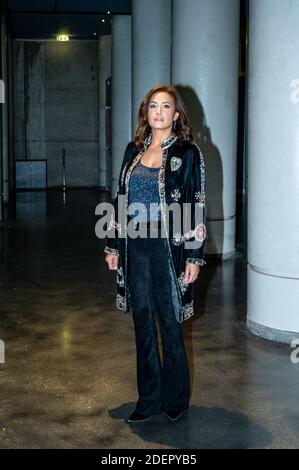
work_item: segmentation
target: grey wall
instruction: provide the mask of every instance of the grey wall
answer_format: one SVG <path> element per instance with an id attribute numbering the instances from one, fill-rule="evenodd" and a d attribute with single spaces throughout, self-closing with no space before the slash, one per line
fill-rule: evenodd
<path id="1" fill-rule="evenodd" d="M 14 48 L 15 111 L 14 116 L 15 159 L 47 159 L 48 187 L 60 186 L 62 182 L 62 162 L 61 151 L 64 146 L 66 153 L 66 184 L 71 187 L 82 186 L 97 186 L 99 170 L 98 165 L 98 153 L 99 149 L 98 136 L 98 71 L 97 42 L 89 41 L 63 43 L 36 41 L 14 41 Z"/>

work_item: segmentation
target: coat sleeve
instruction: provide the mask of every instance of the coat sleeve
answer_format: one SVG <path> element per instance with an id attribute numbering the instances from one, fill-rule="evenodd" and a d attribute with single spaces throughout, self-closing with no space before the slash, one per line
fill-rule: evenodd
<path id="1" fill-rule="evenodd" d="M 207 231 L 206 228 L 206 212 L 205 181 L 205 162 L 201 151 L 197 144 L 192 145 L 190 164 L 190 173 L 187 202 L 189 202 L 189 227 L 192 228 L 185 233 L 184 234 L 185 241 L 184 248 L 186 263 L 193 263 L 202 266 L 206 264 L 205 257 L 205 247 Z"/>
<path id="2" fill-rule="evenodd" d="M 118 200 L 120 193 L 122 175 L 124 168 L 130 157 L 135 146 L 133 141 L 127 145 L 119 174 L 118 183 L 115 195 L 112 201 L 113 206 L 113 210 L 108 224 L 107 230 L 107 234 L 105 240 L 105 245 L 104 252 L 108 254 L 119 255 L 119 238 L 118 236 L 120 228 L 118 213 Z"/>

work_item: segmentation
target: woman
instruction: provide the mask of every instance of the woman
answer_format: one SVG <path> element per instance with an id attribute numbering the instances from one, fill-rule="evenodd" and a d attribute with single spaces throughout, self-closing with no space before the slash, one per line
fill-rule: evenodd
<path id="1" fill-rule="evenodd" d="M 137 381 L 139 397 L 134 411 L 127 422 L 147 421 L 153 415 L 165 411 L 171 421 L 178 419 L 189 406 L 190 383 L 188 362 L 183 339 L 182 322 L 193 315 L 193 283 L 198 277 L 200 266 L 205 265 L 204 252 L 206 235 L 205 218 L 205 166 L 201 151 L 194 142 L 188 116 L 182 99 L 174 86 L 158 85 L 148 91 L 141 104 L 138 117 L 138 127 L 133 141 L 127 145 L 120 173 L 117 190 L 113 203 L 114 210 L 108 227 L 105 250 L 108 268 L 117 270 L 117 284 L 116 307 L 125 312 L 132 311 L 135 333 L 137 360 Z M 156 314 L 159 321 L 163 351 L 163 368 L 161 362 L 158 347 L 156 325 Z M 136 205 L 144 204 L 135 218 Z M 132 234 L 136 229 L 140 236 L 136 238 Z M 178 210 L 170 210 L 173 204 Z M 184 225 L 188 219 L 189 226 Z"/>

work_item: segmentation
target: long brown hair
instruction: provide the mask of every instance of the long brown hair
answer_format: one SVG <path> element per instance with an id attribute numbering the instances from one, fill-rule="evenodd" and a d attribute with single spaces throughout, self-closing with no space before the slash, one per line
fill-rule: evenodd
<path id="1" fill-rule="evenodd" d="M 178 137 L 180 141 L 186 140 L 192 142 L 194 141 L 192 128 L 191 128 L 189 116 L 181 96 L 175 87 L 167 84 L 158 84 L 148 91 L 142 101 L 139 109 L 138 118 L 138 126 L 134 138 L 134 142 L 139 151 L 142 147 L 143 140 L 151 133 L 151 128 L 147 119 L 147 115 L 148 107 L 153 95 L 158 92 L 166 92 L 173 97 L 176 111 L 179 112 L 179 116 L 176 121 L 176 125 L 173 131 Z"/>

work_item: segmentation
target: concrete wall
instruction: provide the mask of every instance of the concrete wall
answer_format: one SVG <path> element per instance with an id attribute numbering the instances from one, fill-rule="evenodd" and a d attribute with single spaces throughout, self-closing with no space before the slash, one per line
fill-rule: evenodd
<path id="1" fill-rule="evenodd" d="M 48 187 L 60 186 L 62 182 L 62 147 L 66 149 L 66 184 L 71 187 L 86 186 L 97 186 L 99 170 L 98 165 L 99 139 L 98 126 L 98 69 L 97 42 L 89 41 L 63 43 L 36 41 L 14 41 L 14 51 L 15 111 L 14 115 L 15 143 L 15 159 L 47 159 Z"/>

